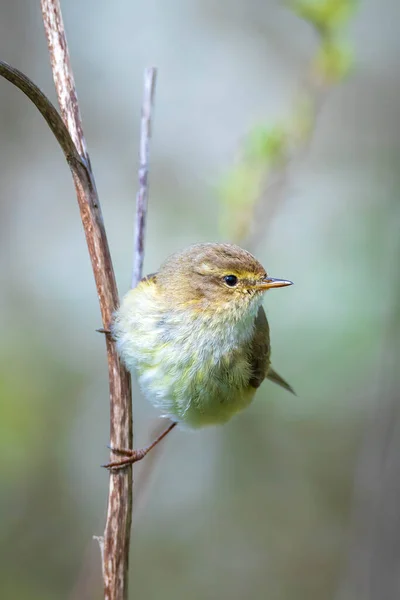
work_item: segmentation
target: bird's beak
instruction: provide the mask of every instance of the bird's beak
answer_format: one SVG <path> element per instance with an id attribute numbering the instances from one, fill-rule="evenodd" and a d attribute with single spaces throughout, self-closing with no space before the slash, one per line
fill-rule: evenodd
<path id="1" fill-rule="evenodd" d="M 288 286 L 293 284 L 293 282 L 286 280 L 269 277 L 265 277 L 262 281 L 257 284 L 257 288 L 265 290 L 272 288 L 276 288 L 281 287 Z"/>

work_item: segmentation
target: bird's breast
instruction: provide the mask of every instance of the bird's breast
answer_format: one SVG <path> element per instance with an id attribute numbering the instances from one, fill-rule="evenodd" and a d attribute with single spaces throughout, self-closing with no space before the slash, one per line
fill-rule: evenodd
<path id="1" fill-rule="evenodd" d="M 211 315 L 198 314 L 188 311 L 166 310 L 156 302 L 143 308 L 143 299 L 134 302 L 130 300 L 128 307 L 123 303 L 117 314 L 114 326 L 114 334 L 119 352 L 128 368 L 137 372 L 141 389 L 150 402 L 161 409 L 166 415 L 186 425 L 194 427 L 226 421 L 235 413 L 249 404 L 255 392 L 249 385 L 251 373 L 248 357 L 248 344 L 253 332 L 254 316 L 233 322 L 229 319 L 216 319 Z M 136 295 L 134 289 L 130 294 Z"/>

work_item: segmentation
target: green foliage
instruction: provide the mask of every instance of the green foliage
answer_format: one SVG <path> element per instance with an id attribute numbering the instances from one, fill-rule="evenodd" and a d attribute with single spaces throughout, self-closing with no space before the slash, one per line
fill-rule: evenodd
<path id="1" fill-rule="evenodd" d="M 319 74 L 324 81 L 331 84 L 340 83 L 349 73 L 352 67 L 353 61 L 353 56 L 350 48 L 343 44 L 329 38 L 324 40 L 315 58 L 314 64 L 317 74 Z"/>
<path id="2" fill-rule="evenodd" d="M 330 34 L 342 28 L 347 23 L 354 12 L 357 3 L 353 0 L 289 0 L 288 5 L 293 12 L 305 20 L 311 25 L 323 36 Z"/>
<path id="3" fill-rule="evenodd" d="M 318 34 L 319 45 L 311 62 L 306 85 L 294 104 L 293 112 L 286 122 L 278 125 L 259 124 L 252 129 L 245 140 L 241 161 L 226 174 L 220 186 L 220 196 L 222 208 L 221 228 L 223 235 L 241 243 L 252 234 L 255 210 L 258 203 L 263 201 L 263 194 L 271 174 L 287 168 L 290 160 L 309 140 L 315 127 L 316 109 L 321 97 L 334 85 L 338 85 L 350 72 L 353 62 L 352 50 L 339 38 L 356 7 L 356 0 L 289 0 L 287 4 L 294 13 L 308 22 Z"/>
<path id="4" fill-rule="evenodd" d="M 265 164 L 266 162 L 272 166 L 280 164 L 286 155 L 287 145 L 287 133 L 283 125 L 269 128 L 261 125 L 254 128 L 249 134 L 245 144 L 245 148 L 244 152 L 246 161 Z"/>

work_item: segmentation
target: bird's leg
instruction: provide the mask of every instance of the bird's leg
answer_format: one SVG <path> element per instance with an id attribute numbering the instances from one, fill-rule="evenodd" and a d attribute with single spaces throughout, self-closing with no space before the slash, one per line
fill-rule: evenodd
<path id="1" fill-rule="evenodd" d="M 121 448 L 116 448 L 109 446 L 110 450 L 115 453 L 127 457 L 119 461 L 111 462 L 107 464 L 103 465 L 103 467 L 113 470 L 122 468 L 143 459 L 161 440 L 165 438 L 170 431 L 177 425 L 177 422 L 172 422 L 165 431 L 160 434 L 152 443 L 144 448 L 136 450 L 133 450 Z"/>

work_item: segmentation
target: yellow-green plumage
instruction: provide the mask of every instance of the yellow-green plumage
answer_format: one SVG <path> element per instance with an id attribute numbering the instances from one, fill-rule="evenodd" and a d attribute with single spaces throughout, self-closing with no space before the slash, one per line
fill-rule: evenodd
<path id="1" fill-rule="evenodd" d="M 137 373 L 140 386 L 146 397 L 168 417 L 190 427 L 197 427 L 224 422 L 251 402 L 257 388 L 270 373 L 272 379 L 287 388 L 291 389 L 270 367 L 269 327 L 261 303 L 264 289 L 258 288 L 257 280 L 266 280 L 265 270 L 252 255 L 236 246 L 225 244 L 199 244 L 169 258 L 158 273 L 142 280 L 136 288 L 128 292 L 115 316 L 113 331 L 119 353 L 128 369 Z M 235 276 L 238 282 L 234 290 L 227 285 L 224 278 L 228 275 Z"/>

